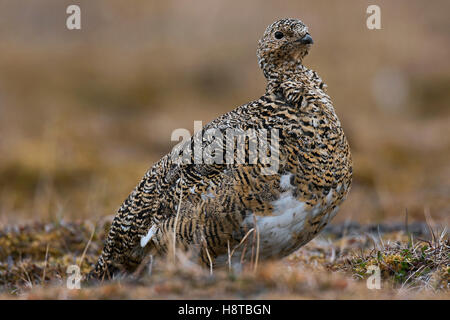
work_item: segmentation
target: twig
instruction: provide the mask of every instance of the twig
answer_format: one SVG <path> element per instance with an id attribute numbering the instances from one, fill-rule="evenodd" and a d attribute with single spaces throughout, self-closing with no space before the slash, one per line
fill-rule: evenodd
<path id="1" fill-rule="evenodd" d="M 213 272 L 213 266 L 212 259 L 210 255 L 208 250 L 207 245 L 206 239 L 205 239 L 203 235 L 202 238 L 204 243 L 205 249 L 209 262 L 210 269 L 210 273 L 212 276 Z"/>
<path id="2" fill-rule="evenodd" d="M 49 244 L 47 244 L 46 249 L 45 259 L 44 266 L 42 281 L 43 284 L 45 284 L 46 272 L 47 264 L 48 260 Z"/>
<path id="3" fill-rule="evenodd" d="M 246 240 L 250 233 L 254 231 L 254 228 L 253 228 L 251 229 L 250 229 L 240 242 L 239 244 L 235 246 L 236 247 L 232 250 L 231 254 L 231 258 L 232 257 L 236 249 Z"/>
<path id="4" fill-rule="evenodd" d="M 383 249 L 383 251 L 385 250 L 385 246 L 381 236 L 380 230 L 380 226 L 378 223 L 377 230 L 378 236 L 382 245 Z"/>
<path id="5" fill-rule="evenodd" d="M 256 232 L 254 232 L 253 235 L 252 247 L 251 252 L 251 266 L 253 269 L 254 261 L 255 244 L 256 236 Z M 255 217 L 253 214 L 253 218 L 255 219 Z M 255 226 L 256 228 L 256 224 L 255 222 Z"/>
<path id="6" fill-rule="evenodd" d="M 175 219 L 173 233 L 173 253 L 174 263 L 176 260 L 176 237 L 177 235 L 176 230 L 178 222 L 180 212 L 181 208 L 182 199 L 183 195 L 183 191 L 182 186 L 183 180 L 181 176 L 180 181 L 180 196 L 178 205 L 177 212 Z"/>
<path id="7" fill-rule="evenodd" d="M 230 243 L 228 239 L 227 241 L 228 257 L 228 261 L 229 271 L 231 271 L 231 262 L 230 247 Z"/>
<path id="8" fill-rule="evenodd" d="M 153 261 L 153 256 L 150 254 L 149 253 L 139 265 L 133 274 L 133 277 L 137 278 L 142 272 L 142 271 L 146 265 L 149 265 L 149 273 L 151 274 L 152 267 Z"/>
<path id="9" fill-rule="evenodd" d="M 83 262 L 88 249 L 91 243 L 95 233 L 96 229 L 96 225 L 95 224 L 89 240 L 83 252 L 78 266 L 81 268 Z"/>
<path id="10" fill-rule="evenodd" d="M 257 242 L 256 249 L 256 255 L 255 259 L 254 272 L 256 272 L 258 265 L 260 251 L 260 236 L 259 229 L 257 225 L 256 217 L 254 216 L 256 235 Z"/>

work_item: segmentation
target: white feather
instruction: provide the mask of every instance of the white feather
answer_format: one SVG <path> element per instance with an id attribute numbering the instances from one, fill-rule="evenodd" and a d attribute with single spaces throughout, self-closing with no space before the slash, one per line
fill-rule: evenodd
<path id="1" fill-rule="evenodd" d="M 282 175 L 280 179 L 280 187 L 283 189 L 287 189 L 291 187 L 293 187 L 290 182 L 290 179 L 292 175 L 291 173 L 287 173 L 289 174 Z"/>
<path id="2" fill-rule="evenodd" d="M 153 225 L 149 230 L 146 236 L 142 237 L 140 243 L 141 247 L 144 248 L 148 243 L 151 239 L 155 233 L 156 231 L 156 225 Z"/>

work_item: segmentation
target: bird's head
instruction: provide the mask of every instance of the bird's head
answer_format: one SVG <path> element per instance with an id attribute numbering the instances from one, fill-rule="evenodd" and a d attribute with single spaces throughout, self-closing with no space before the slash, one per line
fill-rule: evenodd
<path id="1" fill-rule="evenodd" d="M 266 77 L 276 76 L 287 68 L 291 68 L 301 64 L 304 56 L 306 56 L 313 42 L 311 36 L 309 35 L 307 26 L 301 21 L 297 19 L 281 19 L 268 26 L 263 36 L 259 41 L 257 51 L 258 62 Z"/>

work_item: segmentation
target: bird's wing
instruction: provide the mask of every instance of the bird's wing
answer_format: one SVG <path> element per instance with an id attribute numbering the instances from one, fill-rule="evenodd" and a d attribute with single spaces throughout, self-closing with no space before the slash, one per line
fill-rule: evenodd
<path id="1" fill-rule="evenodd" d="M 201 163 L 196 163 L 195 151 L 190 157 L 191 163 L 184 164 L 174 160 L 173 153 L 165 156 L 148 171 L 138 185 L 123 203 L 113 221 L 106 242 L 101 259 L 108 264 L 108 259 L 120 264 L 130 260 L 130 253 L 135 247 L 140 247 L 142 238 L 147 242 L 155 224 L 162 233 L 173 227 L 174 219 L 180 211 L 183 217 L 203 223 L 204 228 L 207 222 L 203 217 L 210 215 L 230 214 L 234 212 L 241 212 L 244 218 L 246 208 L 259 208 L 263 211 L 270 208 L 264 208 L 264 197 L 274 197 L 271 190 L 277 189 L 271 185 L 276 183 L 274 178 L 265 179 L 261 178 L 261 166 L 257 166 L 237 163 L 238 153 L 233 154 L 234 164 Z M 194 149 L 196 140 L 200 139 L 203 150 L 214 149 L 225 149 L 226 140 L 215 139 L 211 140 L 205 138 L 209 129 L 217 129 L 225 135 L 227 129 L 246 130 L 252 126 L 251 120 L 246 118 L 241 111 L 247 107 L 242 106 L 208 124 L 199 132 L 187 141 L 175 148 L 175 152 L 189 148 Z M 195 215 L 201 215 L 202 219 L 195 219 Z M 229 226 L 231 231 L 233 222 L 229 221 Z M 248 152 L 248 144 L 245 144 L 246 152 Z M 251 190 L 261 190 L 252 194 Z M 226 227 L 226 222 L 220 224 Z"/>

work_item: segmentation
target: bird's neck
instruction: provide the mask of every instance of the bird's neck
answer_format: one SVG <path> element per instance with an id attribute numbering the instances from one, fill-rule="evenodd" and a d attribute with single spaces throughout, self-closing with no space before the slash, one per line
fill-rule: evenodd
<path id="1" fill-rule="evenodd" d="M 287 62 L 280 66 L 273 66 L 269 68 L 264 72 L 267 82 L 266 93 L 272 93 L 277 90 L 282 83 L 286 81 L 293 81 L 301 83 L 306 76 L 306 73 L 310 70 L 302 65 L 301 61 L 290 61 L 292 62 Z"/>

